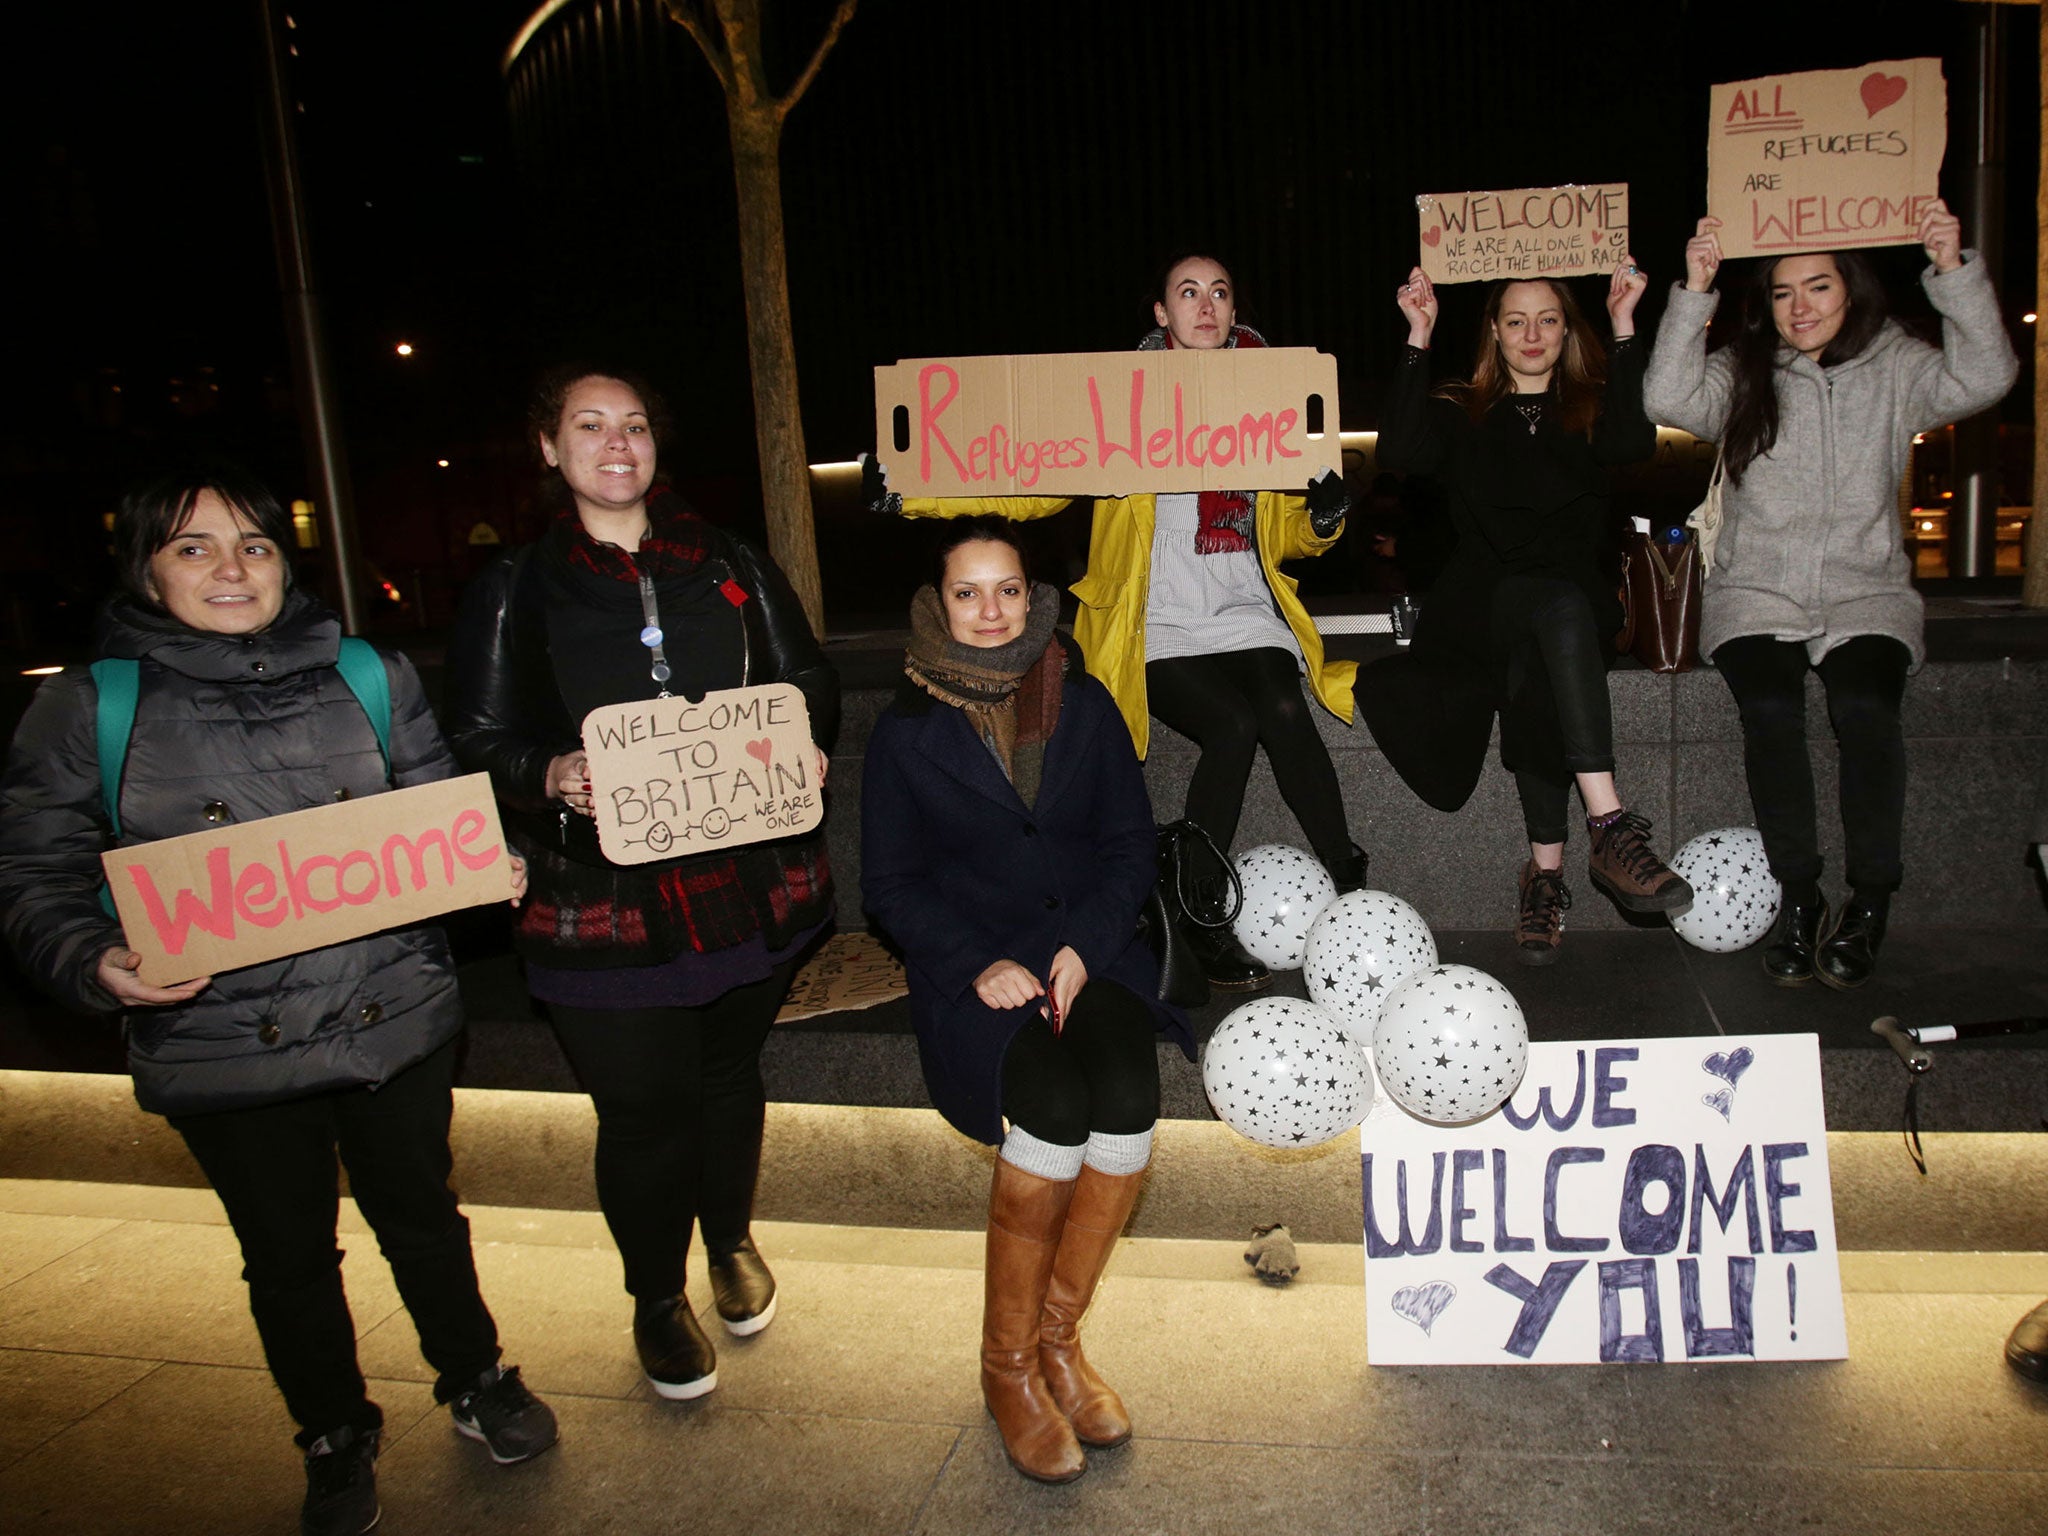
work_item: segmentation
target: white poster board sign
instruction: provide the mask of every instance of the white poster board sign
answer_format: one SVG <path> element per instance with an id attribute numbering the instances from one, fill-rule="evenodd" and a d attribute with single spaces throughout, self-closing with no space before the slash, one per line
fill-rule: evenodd
<path id="1" fill-rule="evenodd" d="M 601 850 L 611 863 L 630 865 L 809 832 L 823 822 L 824 808 L 804 697 L 793 683 L 776 683 L 707 692 L 701 700 L 673 697 L 602 706 L 587 714 L 581 730 L 593 788 L 593 807 Z"/>
<path id="2" fill-rule="evenodd" d="M 1844 1358 L 1847 1352 L 1821 1090 L 1818 1037 L 1798 1035 L 1532 1043 L 1525 1080 L 1502 1110 L 1461 1128 L 1429 1125 L 1380 1095 L 1360 1128 L 1363 1167 L 1369 1362 L 1374 1365 L 1708 1362 Z"/>

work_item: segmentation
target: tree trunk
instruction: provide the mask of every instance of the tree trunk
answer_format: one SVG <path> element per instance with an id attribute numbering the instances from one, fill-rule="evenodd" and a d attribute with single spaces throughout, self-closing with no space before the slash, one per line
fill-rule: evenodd
<path id="1" fill-rule="evenodd" d="M 2048 320 L 2038 320 L 2034 327 L 2034 383 L 2033 506 L 2026 533 L 2023 602 L 2028 607 L 2048 607 Z M 2039 313 L 2048 302 L 2048 13 L 2041 17 L 2040 36 L 2042 97 L 2041 102 L 2042 161 L 2037 176 L 2037 278 L 2035 308 Z"/>
<path id="2" fill-rule="evenodd" d="M 748 103 L 729 91 L 727 105 L 736 184 L 740 245 L 757 438 L 769 551 L 794 588 L 815 633 L 824 635 L 824 615 L 789 306 L 779 161 L 781 112 L 773 100 Z"/>

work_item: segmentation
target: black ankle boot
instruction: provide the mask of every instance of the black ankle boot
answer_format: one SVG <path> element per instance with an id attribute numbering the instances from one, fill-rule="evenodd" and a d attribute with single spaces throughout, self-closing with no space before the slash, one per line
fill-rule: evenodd
<path id="1" fill-rule="evenodd" d="M 1867 897 L 1853 893 L 1834 929 L 1820 945 L 1813 963 L 1813 974 L 1826 985 L 1837 990 L 1851 990 L 1865 984 L 1874 970 L 1876 957 L 1884 939 L 1888 916 L 1888 896 Z"/>
<path id="2" fill-rule="evenodd" d="M 1239 946 L 1228 924 L 1219 921 L 1229 909 L 1229 888 L 1226 883 L 1204 883 L 1197 886 L 1183 931 L 1211 986 L 1220 990 L 1244 992 L 1261 991 L 1272 983 L 1271 972 Z"/>
<path id="3" fill-rule="evenodd" d="M 1770 981 L 1782 986 L 1802 986 L 1815 975 L 1815 957 L 1820 935 L 1826 926 L 1828 910 L 1824 899 L 1817 896 L 1810 903 L 1790 902 L 1783 908 L 1762 958 L 1763 969 Z"/>
<path id="4" fill-rule="evenodd" d="M 1367 881 L 1368 855 L 1354 843 L 1350 843 L 1348 855 L 1325 866 L 1334 881 L 1338 895 L 1364 889 Z"/>

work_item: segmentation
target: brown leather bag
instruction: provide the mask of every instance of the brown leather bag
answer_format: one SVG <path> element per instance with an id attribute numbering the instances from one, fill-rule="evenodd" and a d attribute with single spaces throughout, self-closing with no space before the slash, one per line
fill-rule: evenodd
<path id="1" fill-rule="evenodd" d="M 1649 532 L 1631 532 L 1624 538 L 1621 595 L 1625 620 L 1616 640 L 1616 651 L 1630 655 L 1651 672 L 1670 674 L 1691 670 L 1699 664 L 1699 630 L 1701 599 L 1701 558 L 1697 535 L 1689 531 L 1679 543 L 1662 542 Z"/>

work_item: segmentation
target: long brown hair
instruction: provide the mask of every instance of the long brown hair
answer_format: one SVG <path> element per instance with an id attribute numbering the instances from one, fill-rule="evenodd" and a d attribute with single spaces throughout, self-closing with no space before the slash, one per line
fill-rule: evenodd
<path id="1" fill-rule="evenodd" d="M 1556 407 L 1558 423 L 1566 432 L 1589 435 L 1600 412 L 1606 375 L 1606 354 L 1568 288 L 1553 279 L 1538 278 L 1496 282 L 1488 291 L 1470 383 L 1444 384 L 1439 393 L 1463 405 L 1477 423 L 1500 401 L 1515 392 L 1512 377 L 1503 360 L 1496 330 L 1507 288 L 1515 282 L 1542 283 L 1552 291 L 1565 321 L 1566 335 L 1548 389 Z"/>

